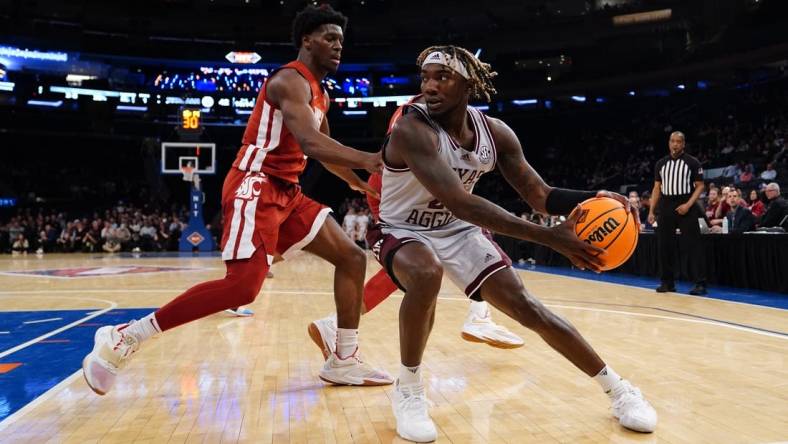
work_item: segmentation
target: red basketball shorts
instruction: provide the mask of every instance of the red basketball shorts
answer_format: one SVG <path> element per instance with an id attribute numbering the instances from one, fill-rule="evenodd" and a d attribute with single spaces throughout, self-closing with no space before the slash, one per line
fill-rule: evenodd
<path id="1" fill-rule="evenodd" d="M 322 226 L 331 209 L 310 199 L 303 194 L 299 186 L 259 172 L 245 172 L 231 167 L 224 182 L 222 194 L 223 232 L 221 244 L 223 260 L 247 259 L 260 247 L 264 248 L 270 265 L 276 252 L 286 258 L 309 244 L 315 237 Z"/>

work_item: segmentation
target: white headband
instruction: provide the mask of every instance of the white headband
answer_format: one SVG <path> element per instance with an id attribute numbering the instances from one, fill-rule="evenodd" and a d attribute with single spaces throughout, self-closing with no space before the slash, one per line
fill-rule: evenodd
<path id="1" fill-rule="evenodd" d="M 464 64 L 456 58 L 449 55 L 443 52 L 438 51 L 434 51 L 425 58 L 422 64 L 422 68 L 428 64 L 439 64 L 450 68 L 467 80 L 469 76 L 468 72 Z"/>

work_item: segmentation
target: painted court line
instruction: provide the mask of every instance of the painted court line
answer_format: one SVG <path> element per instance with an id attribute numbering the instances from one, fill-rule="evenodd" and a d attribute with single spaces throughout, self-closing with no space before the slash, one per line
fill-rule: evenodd
<path id="1" fill-rule="evenodd" d="M 42 403 L 53 397 L 55 395 L 63 388 L 72 383 L 73 381 L 81 376 L 82 370 L 80 369 L 29 403 L 22 408 L 0 422 L 0 432 L 6 428 Z"/>
<path id="2" fill-rule="evenodd" d="M 61 320 L 63 319 L 61 317 L 57 317 L 55 318 L 51 318 L 38 320 L 28 321 L 23 322 L 23 324 L 33 324 L 49 322 Z"/>
<path id="3" fill-rule="evenodd" d="M 74 327 L 114 309 L 117 307 L 117 302 L 98 299 L 91 299 L 89 300 L 100 301 L 109 304 L 109 307 L 95 312 L 80 319 L 57 329 L 51 331 L 28 341 L 6 350 L 0 353 L 0 359 L 22 349 L 26 348 L 38 342 Z M 79 298 L 82 299 L 90 299 L 88 298 Z"/>

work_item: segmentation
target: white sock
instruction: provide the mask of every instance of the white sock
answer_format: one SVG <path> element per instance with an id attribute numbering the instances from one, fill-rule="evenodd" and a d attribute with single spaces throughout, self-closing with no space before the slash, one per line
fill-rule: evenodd
<path id="1" fill-rule="evenodd" d="M 408 367 L 401 363 L 399 379 L 399 383 L 404 384 L 422 383 L 421 370 L 420 365 L 413 367 Z"/>
<path id="2" fill-rule="evenodd" d="M 606 365 L 593 379 L 597 381 L 600 385 L 605 393 L 612 394 L 615 388 L 621 383 L 622 379 L 613 369 Z"/>
<path id="3" fill-rule="evenodd" d="M 337 346 L 336 353 L 340 359 L 344 359 L 352 355 L 358 347 L 358 329 L 353 329 L 337 328 Z"/>
<path id="4" fill-rule="evenodd" d="M 469 311 L 470 314 L 481 319 L 488 318 L 489 316 L 489 307 L 485 301 L 479 301 L 471 300 Z"/>
<path id="5" fill-rule="evenodd" d="M 133 335 L 140 342 L 142 342 L 161 332 L 161 330 L 155 317 L 155 313 L 150 313 L 150 314 L 129 325 L 124 331 L 125 333 Z"/>

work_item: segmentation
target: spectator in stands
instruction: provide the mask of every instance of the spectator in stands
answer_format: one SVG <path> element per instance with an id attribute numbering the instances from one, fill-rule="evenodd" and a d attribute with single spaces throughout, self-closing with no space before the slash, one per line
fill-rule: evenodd
<path id="1" fill-rule="evenodd" d="M 630 191 L 628 198 L 631 205 L 637 212 L 639 217 L 638 225 L 642 231 L 645 227 L 643 223 L 643 219 L 640 217 L 642 208 L 641 204 L 641 200 L 638 195 L 637 191 Z"/>
<path id="2" fill-rule="evenodd" d="M 115 253 L 121 250 L 121 245 L 117 236 L 117 230 L 110 227 L 106 231 L 106 236 L 104 242 L 102 246 L 103 251 L 110 253 Z"/>
<path id="3" fill-rule="evenodd" d="M 84 252 L 93 252 L 97 251 L 100 247 L 101 241 L 101 231 L 98 220 L 91 221 L 90 227 L 84 234 L 82 237 L 82 242 Z"/>
<path id="4" fill-rule="evenodd" d="M 754 168 L 751 163 L 745 165 L 743 161 L 741 164 L 741 172 L 736 183 L 740 186 L 749 184 L 753 180 L 754 176 Z"/>
<path id="5" fill-rule="evenodd" d="M 19 232 L 16 237 L 12 245 L 12 255 L 26 254 L 25 255 L 29 252 L 30 246 L 28 241 L 25 237 L 23 233 Z"/>
<path id="6" fill-rule="evenodd" d="M 121 250 L 130 250 L 134 247 L 131 244 L 131 234 L 126 224 L 122 222 L 115 231 L 115 235 L 117 239 L 121 246 Z"/>
<path id="7" fill-rule="evenodd" d="M 754 230 L 755 224 L 755 218 L 749 210 L 744 206 L 740 206 L 740 196 L 739 191 L 734 189 L 730 191 L 726 199 L 731 209 L 729 213 L 726 216 L 728 220 L 729 233 L 741 233 Z M 712 232 L 719 233 L 723 231 L 718 225 L 712 228 Z"/>
<path id="8" fill-rule="evenodd" d="M 140 235 L 141 247 L 143 251 L 154 251 L 158 249 L 157 246 L 158 238 L 157 234 L 157 230 L 151 223 L 150 218 L 145 218 L 143 225 L 139 232 Z"/>
<path id="9" fill-rule="evenodd" d="M 774 182 L 770 182 L 765 189 L 765 194 L 769 202 L 766 211 L 761 220 L 760 227 L 774 227 L 781 226 L 785 229 L 788 224 L 788 222 L 784 222 L 785 218 L 788 217 L 788 203 L 780 194 L 780 188 L 778 184 Z"/>
<path id="10" fill-rule="evenodd" d="M 719 189 L 715 187 L 710 187 L 707 198 L 707 202 L 705 210 L 706 217 L 711 220 L 715 218 L 716 212 L 720 204 Z"/>
<path id="11" fill-rule="evenodd" d="M 642 195 L 641 202 L 641 207 L 639 211 L 639 217 L 642 224 L 643 222 L 643 229 L 652 230 L 653 226 L 648 222 L 648 214 L 650 210 L 651 202 L 651 196 L 649 191 L 645 191 Z"/>
<path id="12" fill-rule="evenodd" d="M 774 164 L 772 163 L 768 163 L 765 170 L 760 174 L 760 179 L 766 182 L 774 181 L 777 176 L 777 172 L 774 168 Z"/>
<path id="13" fill-rule="evenodd" d="M 756 189 L 752 189 L 749 193 L 748 208 L 755 217 L 756 217 L 756 221 L 760 219 L 766 211 L 766 207 L 760 198 Z"/>

